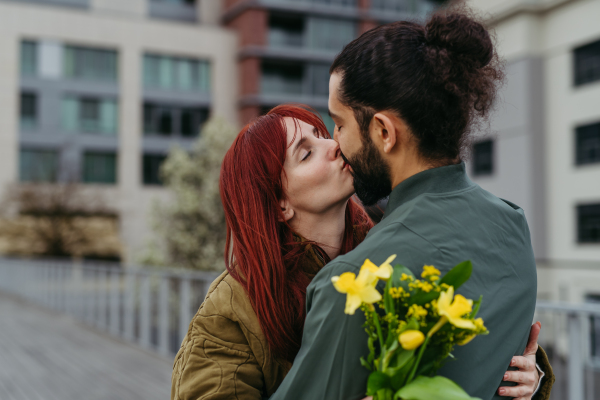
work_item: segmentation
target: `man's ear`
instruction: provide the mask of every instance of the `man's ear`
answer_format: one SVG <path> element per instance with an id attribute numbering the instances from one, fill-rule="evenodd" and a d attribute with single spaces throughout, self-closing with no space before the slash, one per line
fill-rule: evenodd
<path id="1" fill-rule="evenodd" d="M 396 144 L 397 140 L 399 140 L 398 136 L 399 132 L 397 130 L 393 120 L 389 114 L 384 112 L 374 114 L 372 122 L 373 130 L 371 133 L 373 141 L 381 146 L 384 153 L 390 153 Z"/>
<path id="2" fill-rule="evenodd" d="M 280 219 L 279 222 L 286 222 L 290 220 L 294 215 L 294 211 L 289 202 L 287 199 L 283 199 L 281 200 L 280 201 L 280 205 L 283 216 L 283 220 Z"/>

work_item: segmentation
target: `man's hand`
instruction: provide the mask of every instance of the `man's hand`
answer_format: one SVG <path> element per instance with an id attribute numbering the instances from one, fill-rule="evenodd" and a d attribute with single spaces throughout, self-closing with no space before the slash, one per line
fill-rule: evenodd
<path id="1" fill-rule="evenodd" d="M 536 354 L 538 347 L 537 341 L 541 328 L 541 323 L 537 322 L 531 326 L 529 340 L 523 356 L 516 356 L 512 358 L 510 366 L 519 368 L 519 371 L 507 371 L 504 376 L 503 381 L 510 381 L 518 383 L 518 386 L 506 387 L 501 387 L 497 390 L 499 395 L 508 397 L 512 397 L 518 400 L 530 400 L 539 383 L 539 374 L 536 365 Z"/>

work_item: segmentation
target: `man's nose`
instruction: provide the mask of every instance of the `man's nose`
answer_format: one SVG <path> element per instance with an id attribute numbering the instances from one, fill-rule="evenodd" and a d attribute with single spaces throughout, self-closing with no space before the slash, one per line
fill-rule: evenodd
<path id="1" fill-rule="evenodd" d="M 336 141 L 332 140 L 329 142 L 331 142 L 329 151 L 329 155 L 331 159 L 336 159 L 340 157 L 341 155 L 341 151 L 339 145 Z"/>
<path id="2" fill-rule="evenodd" d="M 337 142 L 339 142 L 338 138 L 339 139 L 338 135 L 339 135 L 338 131 L 337 126 L 335 126 L 333 132 L 333 139 Z"/>

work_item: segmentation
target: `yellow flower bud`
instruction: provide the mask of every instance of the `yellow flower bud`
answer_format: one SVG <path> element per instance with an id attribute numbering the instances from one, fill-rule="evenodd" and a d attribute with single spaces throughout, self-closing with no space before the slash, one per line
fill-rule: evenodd
<path id="1" fill-rule="evenodd" d="M 403 349 L 408 350 L 412 350 L 417 348 L 423 343 L 425 339 L 425 335 L 421 331 L 417 330 L 407 330 L 400 334 L 399 341 Z"/>

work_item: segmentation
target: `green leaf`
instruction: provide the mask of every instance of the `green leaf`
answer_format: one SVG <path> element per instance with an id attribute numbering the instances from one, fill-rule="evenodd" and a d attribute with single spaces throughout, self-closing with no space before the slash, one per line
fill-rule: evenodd
<path id="1" fill-rule="evenodd" d="M 375 394 L 382 389 L 391 388 L 390 377 L 382 372 L 380 371 L 373 371 L 369 376 L 367 384 L 367 395 L 371 396 Z"/>
<path id="2" fill-rule="evenodd" d="M 394 393 L 392 389 L 387 388 L 385 389 L 380 389 L 376 394 L 376 396 L 374 396 L 374 400 L 392 400 Z"/>
<path id="3" fill-rule="evenodd" d="M 473 267 L 472 268 L 472 263 L 469 259 L 459 264 L 454 267 L 441 279 L 440 284 L 444 283 L 454 287 L 455 291 L 457 289 L 469 279 L 471 275 Z"/>
<path id="4" fill-rule="evenodd" d="M 410 356 L 412 357 L 407 357 L 406 363 L 401 367 L 399 367 L 397 371 L 393 374 L 390 380 L 393 389 L 396 390 L 400 389 L 404 384 L 407 377 L 413 366 L 416 361 L 416 357 Z M 394 371 L 390 371 L 391 374 Z M 414 356 L 414 350 L 413 353 Z"/>
<path id="5" fill-rule="evenodd" d="M 372 371 L 373 368 L 372 367 L 364 358 L 365 357 L 360 357 L 360 361 L 361 365 L 367 369 L 367 370 Z"/>
<path id="6" fill-rule="evenodd" d="M 440 376 L 431 377 L 418 376 L 415 380 L 403 387 L 394 394 L 394 399 L 413 400 L 482 400 L 470 396 L 458 385 L 450 379 Z"/>
<path id="7" fill-rule="evenodd" d="M 409 298 L 410 304 L 424 305 L 430 302 L 435 299 L 439 298 L 439 292 L 433 290 L 429 292 L 420 291 L 416 294 L 412 296 Z"/>
<path id="8" fill-rule="evenodd" d="M 474 302 L 472 311 L 470 315 L 470 318 L 474 318 L 476 317 L 481 305 L 482 299 L 482 295 L 480 295 L 480 298 L 476 301 Z"/>

